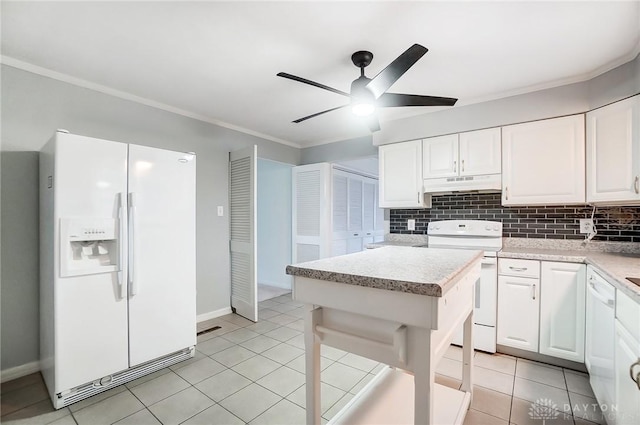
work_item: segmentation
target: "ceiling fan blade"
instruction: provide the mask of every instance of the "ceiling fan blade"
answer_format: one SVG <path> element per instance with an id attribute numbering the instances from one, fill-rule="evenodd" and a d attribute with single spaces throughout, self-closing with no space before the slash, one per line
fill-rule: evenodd
<path id="1" fill-rule="evenodd" d="M 299 123 L 301 122 L 309 119 L 329 112 L 350 106 L 350 104 L 346 104 L 348 105 L 344 105 L 337 107 L 333 108 L 323 111 L 317 113 L 292 121 L 294 123 Z"/>
<path id="2" fill-rule="evenodd" d="M 454 98 L 417 95 L 406 94 L 388 93 L 384 93 L 376 102 L 377 107 L 390 107 L 413 106 L 452 106 L 456 103 L 458 99 Z"/>
<path id="3" fill-rule="evenodd" d="M 380 131 L 380 126 L 379 121 L 376 115 L 372 113 L 372 115 L 363 118 L 366 122 L 367 125 L 372 133 L 375 132 Z"/>
<path id="4" fill-rule="evenodd" d="M 283 72 L 279 72 L 277 76 L 289 79 L 320 88 L 348 97 L 351 96 L 347 93 L 331 87 L 309 80 Z"/>
<path id="5" fill-rule="evenodd" d="M 428 49 L 418 44 L 414 44 L 392 62 L 365 86 L 372 92 L 376 99 L 380 98 L 384 92 L 390 88 L 400 77 L 420 59 L 423 55 L 427 53 Z"/>

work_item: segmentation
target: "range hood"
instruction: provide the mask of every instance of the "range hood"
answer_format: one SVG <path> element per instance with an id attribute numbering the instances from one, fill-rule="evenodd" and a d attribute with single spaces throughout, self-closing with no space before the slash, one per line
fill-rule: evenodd
<path id="1" fill-rule="evenodd" d="M 445 193 L 472 191 L 489 193 L 492 192 L 500 192 L 502 187 L 501 182 L 501 174 L 491 174 L 487 175 L 463 176 L 440 178 L 423 179 L 424 193 L 428 194 Z"/>

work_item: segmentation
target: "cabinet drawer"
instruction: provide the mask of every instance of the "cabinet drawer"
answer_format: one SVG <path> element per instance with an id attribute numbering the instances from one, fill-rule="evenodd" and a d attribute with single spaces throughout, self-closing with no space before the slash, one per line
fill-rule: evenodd
<path id="1" fill-rule="evenodd" d="M 500 258 L 498 262 L 498 273 L 501 275 L 515 276 L 535 278 L 540 278 L 540 262 L 536 260 L 506 259 Z"/>
<path id="2" fill-rule="evenodd" d="M 625 330 L 627 330 L 636 341 L 640 341 L 640 305 L 634 301 L 620 290 L 616 291 L 616 317 Z"/>

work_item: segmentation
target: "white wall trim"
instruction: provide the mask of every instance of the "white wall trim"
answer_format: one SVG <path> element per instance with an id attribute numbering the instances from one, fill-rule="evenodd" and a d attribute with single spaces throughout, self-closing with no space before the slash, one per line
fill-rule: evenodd
<path id="1" fill-rule="evenodd" d="M 301 145 L 293 142 L 281 139 L 209 117 L 139 96 L 85 80 L 19 60 L 9 56 L 4 55 L 0 55 L 0 63 L 15 68 L 60 81 L 109 95 L 155 108 L 201 121 L 271 141 L 295 148 L 301 148 Z"/>
<path id="2" fill-rule="evenodd" d="M 207 313 L 201 314 L 197 316 L 197 323 L 203 322 L 207 320 L 209 320 L 226 315 L 232 313 L 231 306 L 209 312 Z"/>
<path id="3" fill-rule="evenodd" d="M 7 369 L 1 371 L 0 376 L 0 382 L 4 383 L 39 371 L 40 369 L 40 361 L 36 361 L 28 363 L 22 365 Z"/>

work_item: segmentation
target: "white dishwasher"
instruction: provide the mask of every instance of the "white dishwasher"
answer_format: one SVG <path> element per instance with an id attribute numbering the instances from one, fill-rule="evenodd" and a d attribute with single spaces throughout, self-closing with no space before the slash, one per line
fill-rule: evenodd
<path id="1" fill-rule="evenodd" d="M 615 374 L 614 361 L 615 331 L 615 288 L 604 279 L 592 266 L 588 266 L 587 271 L 586 324 L 586 334 L 585 363 L 590 375 L 590 384 L 600 405 L 612 406 L 615 402 L 615 386 L 614 378 Z"/>

